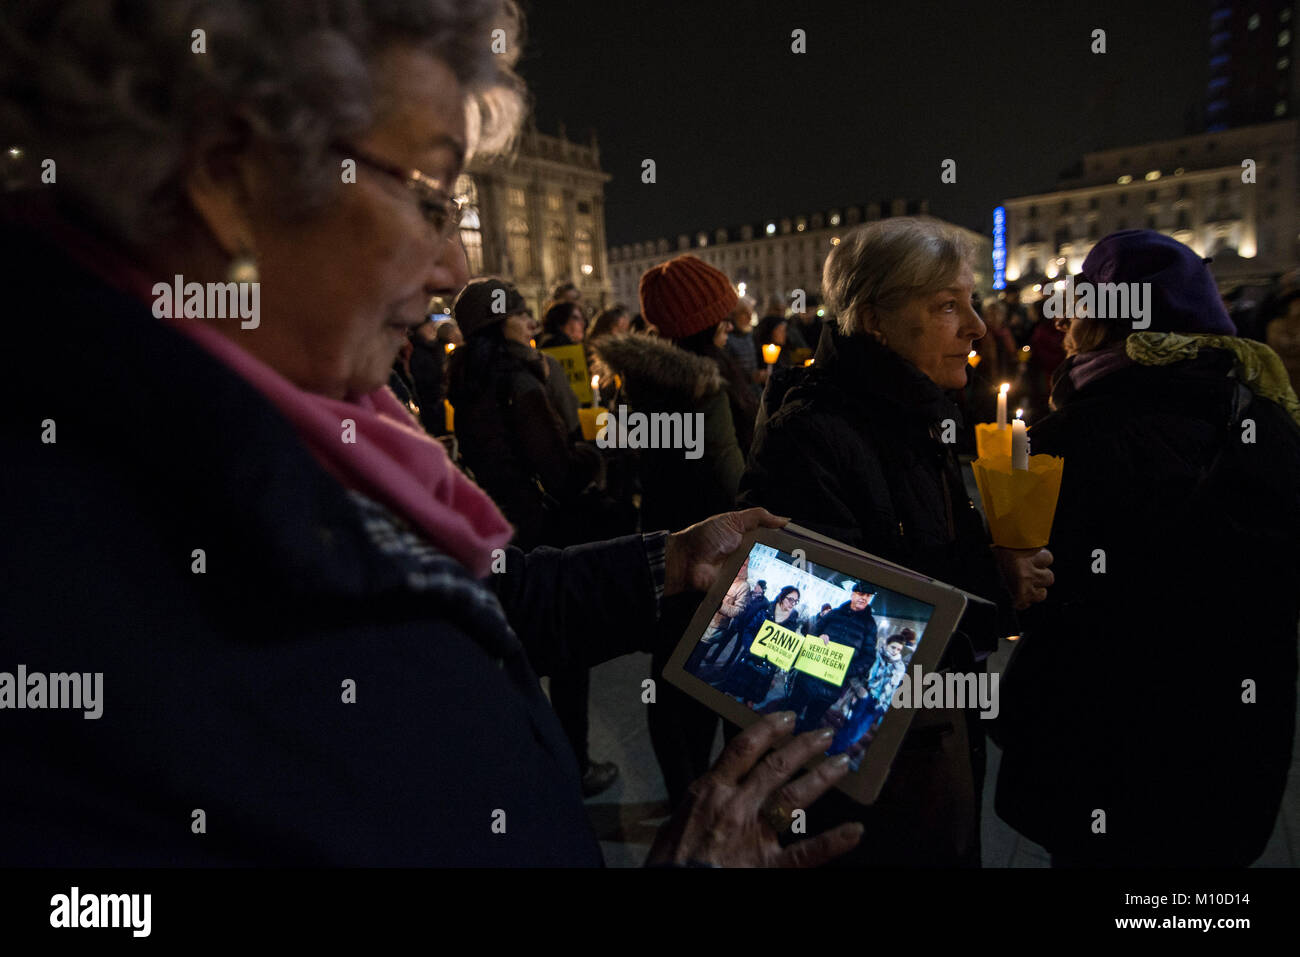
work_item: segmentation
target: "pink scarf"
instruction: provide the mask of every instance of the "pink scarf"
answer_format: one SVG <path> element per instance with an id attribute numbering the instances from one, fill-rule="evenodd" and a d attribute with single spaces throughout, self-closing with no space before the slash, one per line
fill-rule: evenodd
<path id="1" fill-rule="evenodd" d="M 493 549 L 506 546 L 512 535 L 511 527 L 491 499 L 451 463 L 443 446 L 424 432 L 387 386 L 351 400 L 337 400 L 304 391 L 214 329 L 197 320 L 184 320 L 174 323 L 269 399 L 293 425 L 315 457 L 345 486 L 380 501 L 414 525 L 429 541 L 481 578 L 490 573 Z M 355 421 L 355 443 L 343 441 L 345 418 Z"/>
<path id="2" fill-rule="evenodd" d="M 319 461 L 343 485 L 381 502 L 419 529 L 429 541 L 482 579 L 491 571 L 493 549 L 505 546 L 512 536 L 511 527 L 491 499 L 452 464 L 441 444 L 426 434 L 386 386 L 352 401 L 334 400 L 302 390 L 218 332 L 193 319 L 172 322 L 266 396 L 293 425 L 302 441 Z M 83 266 L 113 286 L 145 303 L 153 303 L 152 283 L 133 261 L 109 244 L 60 216 L 43 202 L 10 210 L 7 215 L 45 232 Z M 354 420 L 356 443 L 343 443 L 343 419 Z"/>

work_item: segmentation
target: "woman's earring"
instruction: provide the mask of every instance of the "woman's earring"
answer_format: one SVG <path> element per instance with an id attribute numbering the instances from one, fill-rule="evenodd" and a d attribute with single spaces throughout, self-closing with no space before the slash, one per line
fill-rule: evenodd
<path id="1" fill-rule="evenodd" d="M 241 244 L 239 253 L 233 258 L 229 266 L 227 275 L 228 281 L 239 283 L 259 283 L 259 271 L 256 258 Z"/>

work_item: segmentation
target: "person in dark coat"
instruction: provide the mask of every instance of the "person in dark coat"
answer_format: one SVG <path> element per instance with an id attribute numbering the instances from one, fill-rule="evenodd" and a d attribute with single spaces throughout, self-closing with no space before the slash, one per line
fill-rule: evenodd
<path id="1" fill-rule="evenodd" d="M 633 415 L 676 414 L 692 426 L 694 448 L 644 448 L 637 451 L 642 527 L 660 527 L 661 522 L 688 524 L 733 505 L 744 461 L 732 415 L 730 386 L 716 361 L 681 347 L 678 343 L 690 337 L 715 333 L 735 309 L 739 298 L 726 275 L 692 256 L 681 256 L 647 270 L 639 285 L 644 317 L 660 329 L 660 337 L 620 333 L 600 338 L 593 347 L 602 382 L 617 376 L 623 387 L 610 403 L 616 414 L 623 406 Z M 664 648 L 651 663 L 658 696 L 647 708 L 650 734 L 671 801 L 680 801 L 701 767 L 706 767 L 720 719 L 713 711 L 661 679 L 663 667 L 699 604 L 684 598 L 666 608 L 661 620 Z"/>
<path id="2" fill-rule="evenodd" d="M 1295 716 L 1300 576 L 1300 407 L 1273 352 L 1261 343 L 1237 338 L 1208 269 L 1191 249 L 1155 231 L 1128 230 L 1103 238 L 1084 260 L 1080 282 L 1151 283 L 1149 329 L 1135 332 L 1129 319 L 1077 317 L 1062 320 L 1068 357 L 1053 386 L 1053 413 L 1031 429 L 1032 451 L 1064 457 L 1065 467 L 1051 540 L 1057 579 L 1046 601 L 1034 609 L 1004 676 L 996 737 L 1003 750 L 997 786 L 996 813 L 1022 834 L 1047 848 L 1057 866 L 1152 867 L 1244 867 L 1261 854 L 1273 830 L 1290 765 Z"/>
<path id="3" fill-rule="evenodd" d="M 547 364 L 548 357 L 529 346 L 533 322 L 525 301 L 513 286 L 496 278 L 473 279 L 457 298 L 452 310 L 468 342 L 451 355 L 449 398 L 456 411 L 456 432 L 463 461 L 515 526 L 515 543 L 524 549 L 540 545 L 562 546 L 607 538 L 633 530 L 614 518 L 618 510 L 597 495 L 583 495 L 599 473 L 599 456 L 591 445 L 575 441 L 552 403 L 545 383 L 557 372 Z M 593 796 L 612 786 L 619 773 L 616 763 L 591 761 L 588 750 L 589 669 L 576 663 L 551 674 L 551 700 L 574 747 L 582 774 L 584 795 Z"/>
<path id="4" fill-rule="evenodd" d="M 547 309 L 542 320 L 542 334 L 537 340 L 537 348 L 549 348 L 572 345 L 583 342 L 586 324 L 582 308 L 577 302 L 565 299 L 553 302 Z"/>
<path id="5" fill-rule="evenodd" d="M 454 315 L 468 341 L 451 355 L 448 396 L 455 411 L 455 426 L 463 461 L 516 528 L 516 542 L 525 548 L 538 544 L 564 545 L 582 539 L 571 506 L 599 474 L 599 458 L 593 447 L 573 441 L 552 403 L 545 384 L 551 372 L 544 356 L 528 344 L 532 322 L 522 295 L 501 279 L 473 279 L 455 301 Z M 493 312 L 492 302 L 499 294 L 505 312 Z"/>
<path id="6" fill-rule="evenodd" d="M 768 661 L 755 656 L 750 649 L 756 635 L 764 622 L 770 621 L 797 633 L 799 626 L 799 616 L 795 609 L 801 595 L 795 586 L 784 586 L 772 602 L 760 606 L 744 616 L 743 622 L 737 627 L 738 651 L 717 685 L 719 690 L 740 700 L 753 709 L 767 698 L 777 669 Z"/>
<path id="7" fill-rule="evenodd" d="M 805 527 L 981 596 L 993 605 L 972 606 L 952 640 L 943 667 L 975 672 L 1001 637 L 1017 632 L 1012 604 L 1041 600 L 1050 581 L 1049 554 L 994 555 L 987 531 L 967 494 L 951 447 L 943 442 L 944 423 L 959 416 L 945 390 L 964 387 L 968 352 L 985 328 L 971 307 L 972 278 L 964 243 L 936 222 L 899 217 L 858 227 L 844 236 L 827 261 L 822 290 L 837 321 L 824 332 L 813 365 L 772 377 L 739 500 L 745 505 L 761 503 Z M 926 710 L 916 715 L 879 801 L 869 811 L 850 801 L 827 800 L 843 818 L 864 820 L 877 846 L 888 845 L 897 864 L 979 865 L 978 804 L 984 761 L 980 721 L 965 712 Z"/>
<path id="8" fill-rule="evenodd" d="M 408 364 L 416 400 L 420 408 L 420 419 L 427 432 L 436 437 L 447 435 L 445 403 L 447 392 L 447 342 L 439 334 L 439 328 L 455 320 L 447 320 L 441 323 L 426 322 L 417 327 L 410 337 L 412 349 Z"/>
<path id="9" fill-rule="evenodd" d="M 876 589 L 867 582 L 855 583 L 850 599 L 821 617 L 817 630 L 809 633 L 809 638 L 842 644 L 854 649 L 844 681 L 866 678 L 875 662 L 877 625 L 870 611 L 870 604 Z M 799 670 L 793 678 L 789 697 L 768 707 L 771 712 L 787 708 L 796 712 L 797 728 L 808 730 L 818 727 L 825 712 L 842 693 L 843 685 L 835 685 Z"/>

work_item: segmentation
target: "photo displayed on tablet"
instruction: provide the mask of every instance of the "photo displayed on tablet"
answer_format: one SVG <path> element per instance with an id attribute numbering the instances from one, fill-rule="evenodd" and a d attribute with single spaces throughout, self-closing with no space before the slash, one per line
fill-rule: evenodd
<path id="1" fill-rule="evenodd" d="M 769 545 L 755 542 L 685 663 L 684 671 L 760 715 L 787 710 L 796 712 L 796 734 L 829 726 L 836 732 L 826 754 L 848 753 L 853 771 L 857 771 L 923 638 L 935 607 L 863 579 L 803 560 Z"/>

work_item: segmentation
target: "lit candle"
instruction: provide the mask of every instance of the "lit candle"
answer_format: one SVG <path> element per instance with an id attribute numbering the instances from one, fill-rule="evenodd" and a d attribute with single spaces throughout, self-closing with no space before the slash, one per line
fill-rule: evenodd
<path id="1" fill-rule="evenodd" d="M 1017 410 L 1017 417 L 1012 423 L 1012 444 L 1011 463 L 1013 469 L 1028 470 L 1029 466 L 1029 447 L 1026 424 L 1021 417 L 1024 410 Z"/>
<path id="2" fill-rule="evenodd" d="M 598 391 L 599 387 L 599 375 L 593 375 L 591 381 L 591 388 L 594 392 Z"/>
<path id="3" fill-rule="evenodd" d="M 536 343 L 535 339 L 530 339 L 530 347 L 535 349 L 536 347 Z"/>
<path id="4" fill-rule="evenodd" d="M 804 365 L 806 366 L 810 366 L 813 364 L 814 360 L 811 358 L 805 360 Z"/>
<path id="5" fill-rule="evenodd" d="M 445 352 L 450 355 L 456 348 L 455 344 L 451 342 L 445 343 Z"/>
<path id="6" fill-rule="evenodd" d="M 977 367 L 981 360 L 981 358 L 976 350 L 972 349 L 968 355 L 968 363 L 973 368 Z"/>
<path id="7" fill-rule="evenodd" d="M 1009 383 L 1001 383 L 997 404 L 997 410 L 996 421 L 999 429 L 1005 429 L 1007 424 L 1007 394 L 1009 390 Z"/>
<path id="8" fill-rule="evenodd" d="M 770 343 L 762 346 L 762 350 L 765 363 L 769 365 L 774 364 L 777 360 L 779 356 L 781 347 L 775 343 Z"/>

